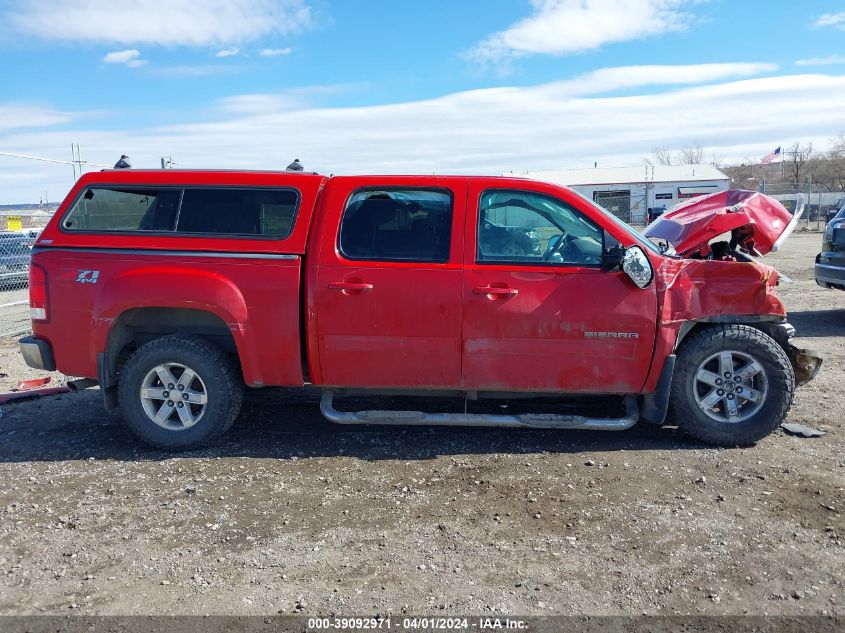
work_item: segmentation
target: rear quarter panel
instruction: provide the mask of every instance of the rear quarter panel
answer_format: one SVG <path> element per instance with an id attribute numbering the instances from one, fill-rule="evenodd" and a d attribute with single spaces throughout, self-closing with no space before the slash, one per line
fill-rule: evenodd
<path id="1" fill-rule="evenodd" d="M 34 323 L 34 334 L 51 342 L 59 371 L 69 375 L 92 377 L 97 376 L 97 354 L 106 350 L 109 332 L 120 315 L 130 309 L 148 307 L 204 310 L 219 317 L 227 326 L 235 342 L 247 385 L 303 385 L 300 355 L 299 293 L 300 258 L 272 258 L 219 257 L 196 255 L 169 255 L 122 252 L 83 252 L 60 249 L 43 249 L 35 254 L 34 262 L 48 270 L 49 323 Z"/>

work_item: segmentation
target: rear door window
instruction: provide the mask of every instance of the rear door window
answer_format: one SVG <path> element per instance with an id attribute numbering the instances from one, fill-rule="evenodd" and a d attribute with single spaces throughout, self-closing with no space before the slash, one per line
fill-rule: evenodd
<path id="1" fill-rule="evenodd" d="M 299 199 L 298 193 L 290 189 L 257 188 L 253 189 L 199 188 L 187 188 L 184 192 L 178 220 L 177 231 L 187 233 L 267 236 L 281 238 L 287 237 L 292 231 Z"/>
<path id="2" fill-rule="evenodd" d="M 339 249 L 344 257 L 351 260 L 389 261 L 445 262 L 449 260 L 453 209 L 451 195 L 443 190 L 405 189 L 374 190 L 369 189 L 355 192 L 350 198 L 345 208 L 340 228 Z"/>
<path id="3" fill-rule="evenodd" d="M 95 231 L 173 231 L 181 193 L 180 188 L 164 189 L 141 187 L 97 187 L 86 189 L 74 204 L 64 219 L 63 228 L 70 230 Z"/>

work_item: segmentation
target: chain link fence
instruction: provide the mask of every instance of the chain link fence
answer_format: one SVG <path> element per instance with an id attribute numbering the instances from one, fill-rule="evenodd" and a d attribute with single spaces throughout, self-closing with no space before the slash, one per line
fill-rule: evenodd
<path id="1" fill-rule="evenodd" d="M 28 286 L 32 247 L 42 227 L 34 226 L 26 229 L 6 230 L 6 222 L 0 222 L 0 336 L 12 336 L 28 332 L 30 328 Z"/>
<path id="2" fill-rule="evenodd" d="M 830 191 L 820 185 L 812 184 L 804 184 L 796 186 L 791 184 L 768 184 L 765 189 L 766 194 L 778 200 L 788 209 L 794 213 L 799 203 L 799 197 L 803 196 L 805 200 L 805 206 L 800 227 L 806 230 L 823 230 L 828 222 L 845 204 L 845 191 Z"/>
<path id="3" fill-rule="evenodd" d="M 597 191 L 593 193 L 593 201 L 609 212 L 625 222 L 634 226 L 645 226 L 648 222 L 649 209 L 647 207 L 646 197 L 644 193 L 639 193 L 627 191 Z"/>

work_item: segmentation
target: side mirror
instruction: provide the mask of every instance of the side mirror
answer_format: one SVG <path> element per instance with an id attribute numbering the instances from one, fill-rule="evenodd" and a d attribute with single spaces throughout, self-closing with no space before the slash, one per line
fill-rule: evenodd
<path id="1" fill-rule="evenodd" d="M 622 258 L 622 269 L 628 276 L 638 287 L 643 289 L 649 286 L 653 279 L 654 273 L 652 265 L 645 252 L 638 246 L 634 245 L 626 249 Z"/>

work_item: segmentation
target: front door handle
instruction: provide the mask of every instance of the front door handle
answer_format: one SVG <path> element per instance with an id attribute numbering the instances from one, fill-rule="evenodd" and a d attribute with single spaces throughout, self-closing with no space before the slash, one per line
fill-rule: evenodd
<path id="1" fill-rule="evenodd" d="M 341 291 L 344 295 L 358 295 L 373 289 L 373 284 L 362 282 L 342 281 L 340 282 L 331 282 L 327 285 L 329 289 Z"/>
<path id="2" fill-rule="evenodd" d="M 482 287 L 474 287 L 472 292 L 476 295 L 485 295 L 488 300 L 504 300 L 513 296 L 518 295 L 518 289 L 505 287 L 493 286 L 484 286 Z"/>

